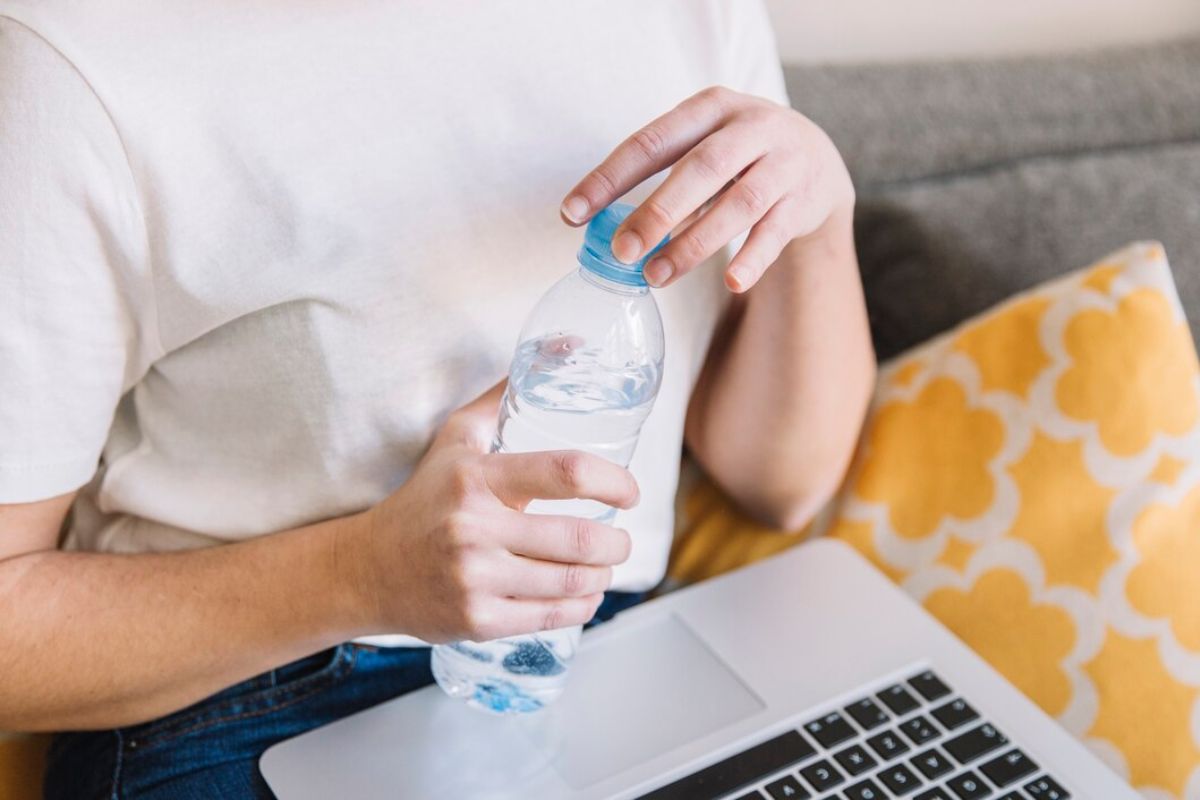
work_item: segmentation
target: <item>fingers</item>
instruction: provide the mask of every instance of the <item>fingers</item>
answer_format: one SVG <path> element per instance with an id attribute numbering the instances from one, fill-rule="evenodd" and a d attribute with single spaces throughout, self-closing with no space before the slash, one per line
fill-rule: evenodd
<path id="1" fill-rule="evenodd" d="M 746 240 L 727 268 L 725 280 L 727 286 L 731 291 L 742 293 L 752 287 L 780 255 L 792 238 L 783 221 L 789 213 L 786 207 L 788 200 L 775 205 L 751 230 Z"/>
<path id="2" fill-rule="evenodd" d="M 504 523 L 504 538 L 502 543 L 514 554 L 544 561 L 597 566 L 608 566 L 622 563 L 630 556 L 631 540 L 628 532 L 596 521 L 576 517 L 514 513 Z"/>
<path id="3" fill-rule="evenodd" d="M 759 161 L 725 191 L 711 208 L 671 240 L 646 266 L 644 271 L 647 281 L 653 286 L 662 286 L 686 274 L 736 237 L 760 221 L 784 194 L 784 185 L 773 177 L 775 172 L 768 156 Z"/>
<path id="4" fill-rule="evenodd" d="M 626 263 L 634 262 L 717 194 L 749 165 L 764 154 L 764 139 L 747 126 L 734 124 L 721 129 L 703 140 L 674 166 L 666 180 L 639 206 L 635 209 L 616 231 L 613 243 L 613 254 Z M 767 191 L 774 192 L 768 173 L 762 173 L 754 179 L 760 193 L 754 198 L 765 204 Z M 653 285 L 661 285 L 662 281 L 656 283 L 651 275 L 646 276 Z M 760 214 L 770 207 L 768 203 L 760 208 Z"/>
<path id="5" fill-rule="evenodd" d="M 613 572 L 611 566 L 597 566 L 543 561 L 516 556 L 510 556 L 511 567 L 496 576 L 495 592 L 508 597 L 550 599 L 577 598 L 605 592 L 611 584 Z"/>
<path id="6" fill-rule="evenodd" d="M 671 165 L 702 140 L 723 120 L 731 91 L 715 87 L 692 96 L 675 108 L 646 125 L 623 142 L 573 188 L 564 201 L 561 211 L 564 220 L 573 225 L 582 224 L 598 211 L 611 203 L 647 178 Z"/>
<path id="7" fill-rule="evenodd" d="M 594 615 L 603 599 L 602 593 L 585 597 L 550 600 L 528 599 L 512 599 L 502 602 L 501 611 L 505 631 L 498 636 L 504 636 L 546 630 L 553 630 L 587 623 Z"/>
<path id="8" fill-rule="evenodd" d="M 601 457 L 579 451 L 549 451 L 512 454 L 499 452 L 486 459 L 485 475 L 489 488 L 501 501 L 513 508 L 522 509 L 534 499 L 589 499 L 619 508 L 630 508 L 638 502 L 639 492 L 636 482 L 629 471 Z"/>

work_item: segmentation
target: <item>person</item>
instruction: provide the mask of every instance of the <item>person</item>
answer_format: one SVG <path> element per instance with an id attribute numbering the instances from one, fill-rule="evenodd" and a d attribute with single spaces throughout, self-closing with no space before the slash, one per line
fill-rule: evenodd
<path id="1" fill-rule="evenodd" d="M 749 514 L 786 529 L 805 524 L 831 495 L 847 467 L 875 373 L 852 237 L 854 187 L 833 142 L 811 121 L 789 108 L 769 24 L 759 1 L 701 0 L 548 3 L 286 2 L 0 0 L 0 728 L 55 732 L 46 777 L 47 797 L 269 797 L 256 760 L 269 744 L 429 682 L 427 642 L 488 638 L 578 624 L 635 601 L 663 578 L 672 532 L 672 509 L 683 445 Z M 502 378 L 522 319 L 546 288 L 572 266 L 584 222 L 625 194 L 639 205 L 615 238 L 616 256 L 631 261 L 669 232 L 673 239 L 645 268 L 663 313 L 668 351 L 662 388 L 629 470 L 579 452 L 489 454 Z M 590 498 L 622 509 L 613 525 L 522 512 L 533 498 Z"/>

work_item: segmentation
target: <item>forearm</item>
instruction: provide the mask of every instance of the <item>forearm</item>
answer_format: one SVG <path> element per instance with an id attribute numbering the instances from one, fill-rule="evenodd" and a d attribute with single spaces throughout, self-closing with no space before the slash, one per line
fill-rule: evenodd
<path id="1" fill-rule="evenodd" d="M 716 481 L 752 514 L 779 527 L 797 528 L 811 518 L 839 484 L 851 456 L 874 381 L 874 360 L 853 243 L 849 208 L 816 235 L 792 242 L 754 289 L 745 296 L 711 352 L 693 398 L 687 422 L 687 440 L 692 451 Z"/>
<path id="2" fill-rule="evenodd" d="M 349 566 L 338 558 L 338 547 L 355 519 L 351 517 L 235 544 L 182 553 L 121 555 L 43 551 L 0 560 L 0 728 L 31 730 L 84 729 L 132 724 L 178 709 L 236 682 L 364 632 L 349 578 L 339 574 Z"/>

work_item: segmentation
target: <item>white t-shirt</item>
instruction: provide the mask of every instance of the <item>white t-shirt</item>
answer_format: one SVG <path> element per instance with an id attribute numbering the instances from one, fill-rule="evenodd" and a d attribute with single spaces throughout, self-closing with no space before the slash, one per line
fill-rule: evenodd
<path id="1" fill-rule="evenodd" d="M 507 0 L 501 3 L 342 0 L 317 4 L 272 0 L 106 0 L 0 0 L 0 502 L 32 502 L 82 487 L 66 546 L 112 552 L 177 550 L 243 539 L 362 510 L 403 483 L 449 412 L 504 376 L 523 319 L 543 292 L 572 268 L 582 234 L 558 220 L 563 194 L 626 135 L 701 88 L 716 83 L 787 102 L 765 10 L 757 0 Z M 685 409 L 723 303 L 719 258 L 675 285 L 657 293 L 668 340 L 664 382 L 631 466 L 643 492 L 640 506 L 617 517 L 635 541 L 632 556 L 617 572 L 615 588 L 645 589 L 662 578 L 669 549 Z"/>

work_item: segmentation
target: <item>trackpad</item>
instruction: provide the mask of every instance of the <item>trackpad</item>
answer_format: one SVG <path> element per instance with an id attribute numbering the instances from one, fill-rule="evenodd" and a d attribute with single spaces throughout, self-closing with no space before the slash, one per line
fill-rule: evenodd
<path id="1" fill-rule="evenodd" d="M 765 708 L 763 702 L 708 647 L 686 623 L 672 615 L 633 626 L 591 648 L 585 648 L 573 665 L 566 692 L 537 725 L 524 729 L 567 783 L 578 790 L 745 718 Z"/>

